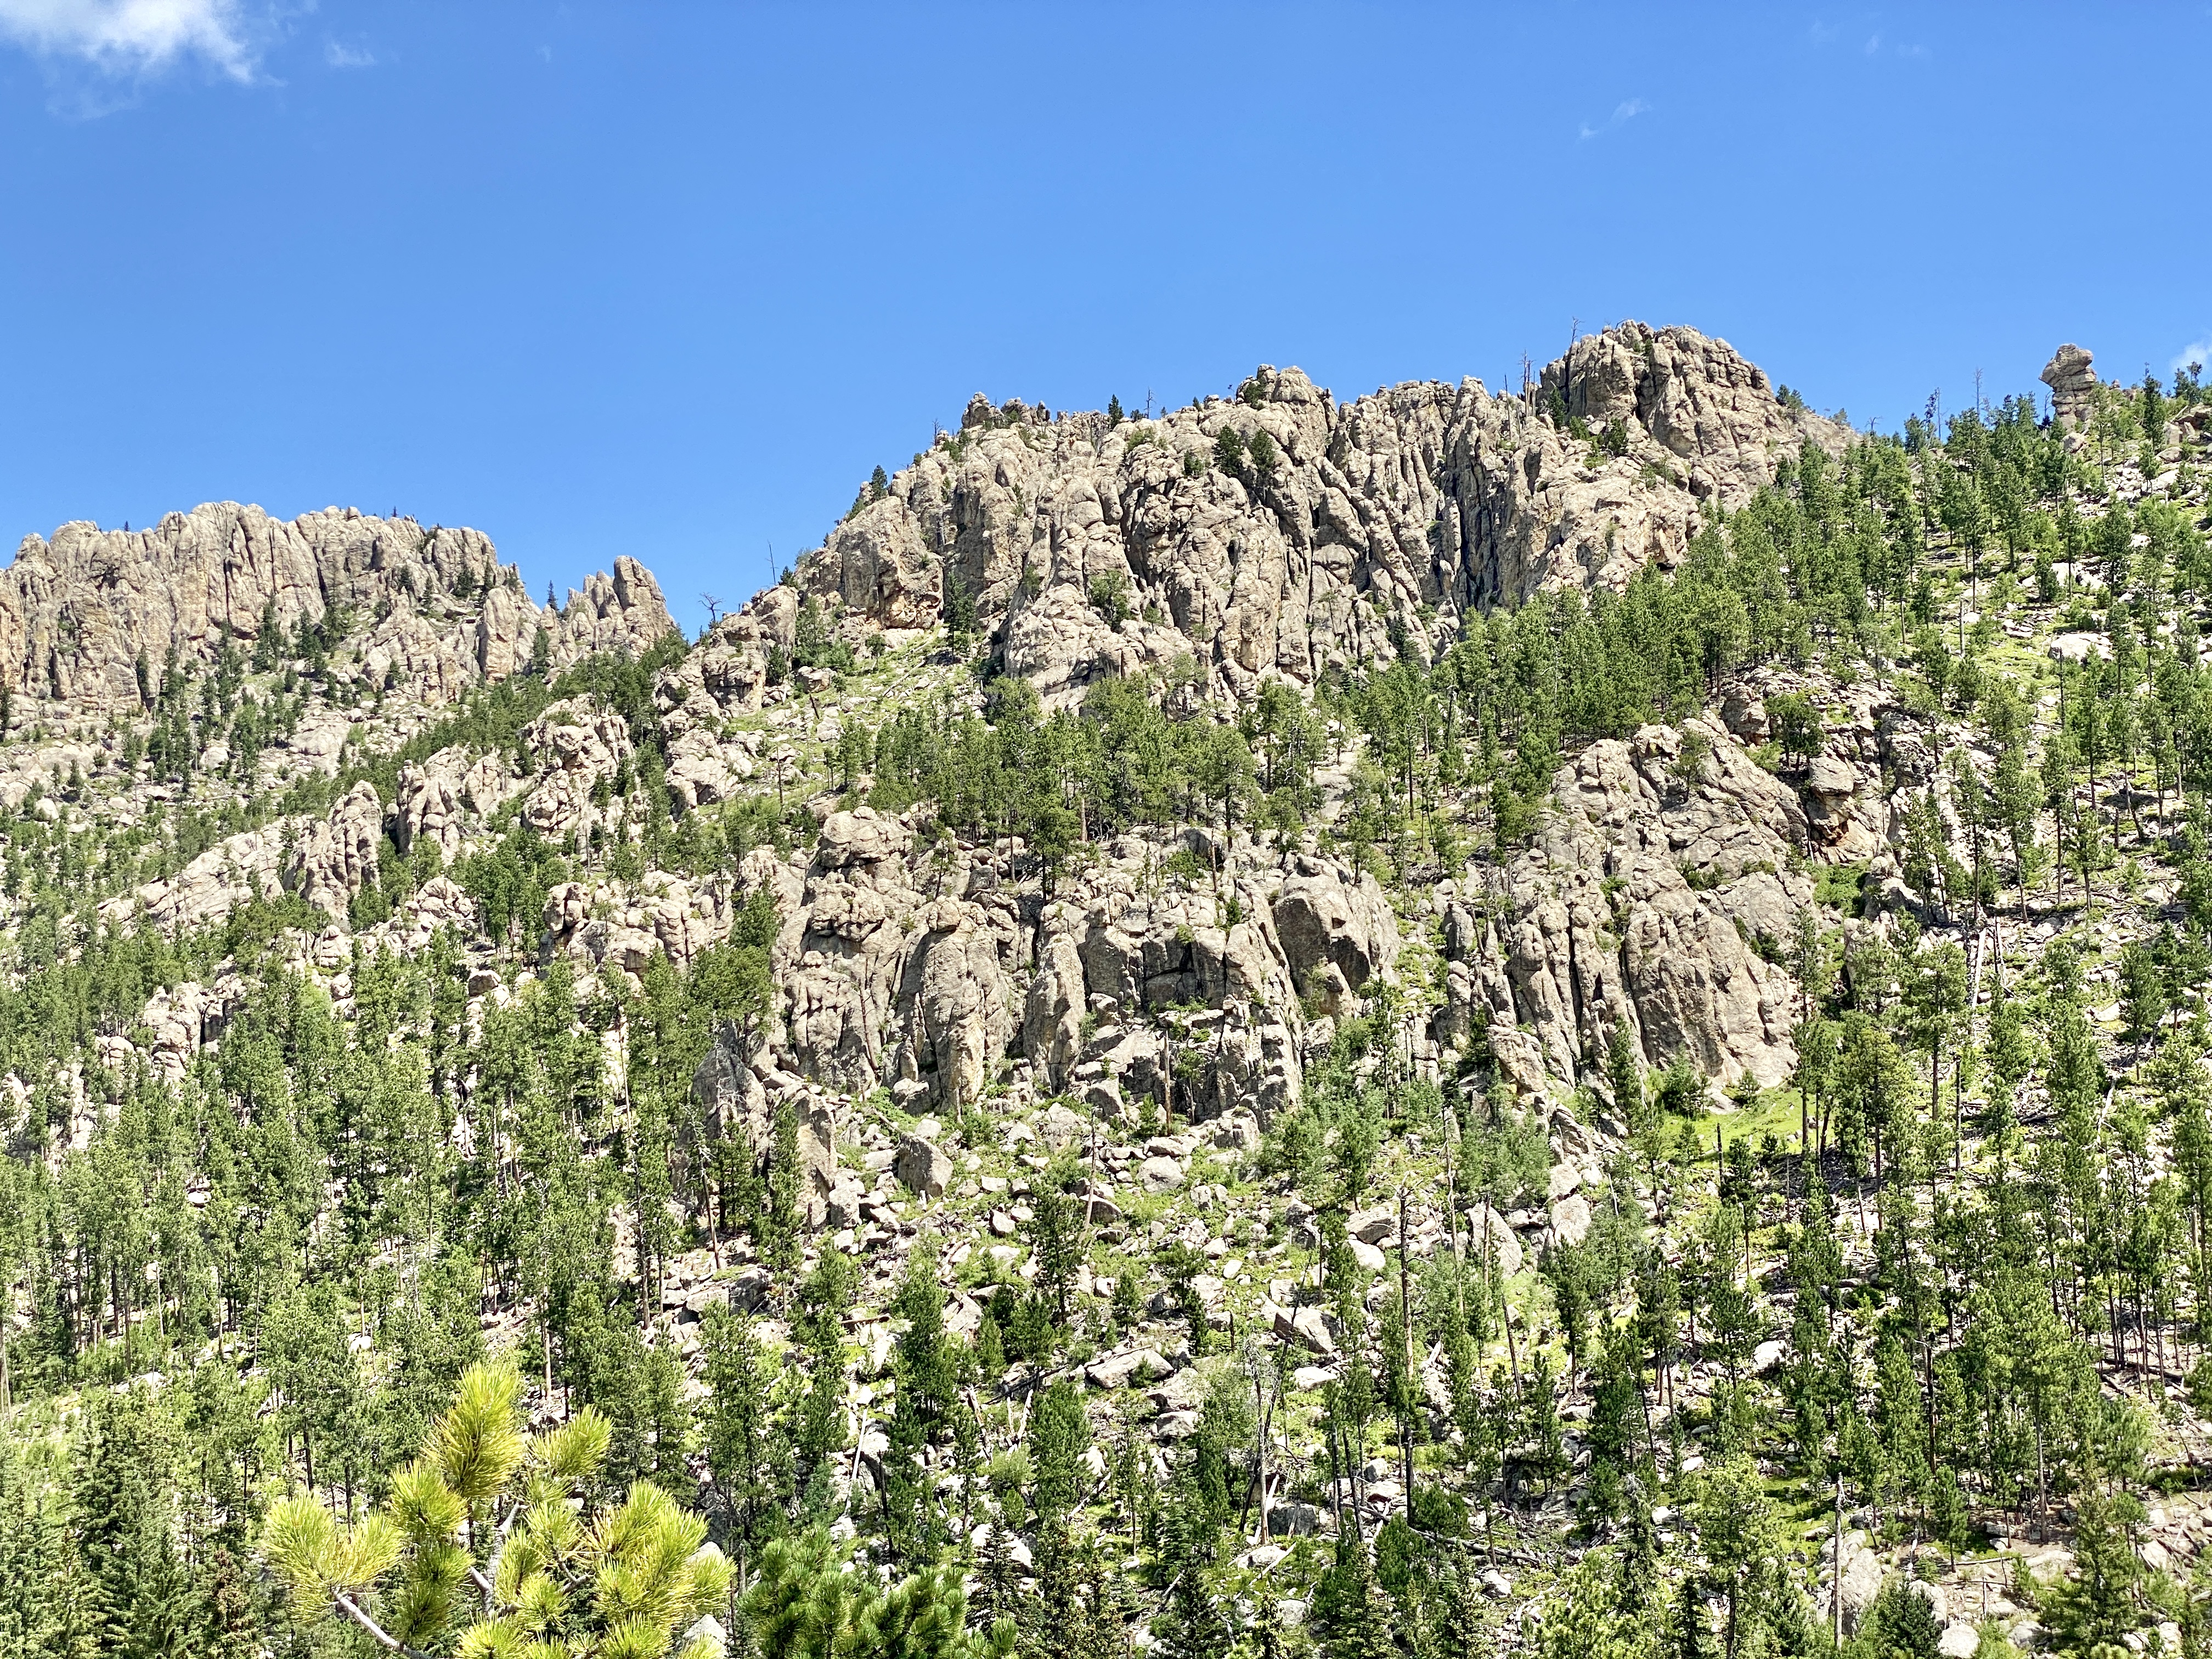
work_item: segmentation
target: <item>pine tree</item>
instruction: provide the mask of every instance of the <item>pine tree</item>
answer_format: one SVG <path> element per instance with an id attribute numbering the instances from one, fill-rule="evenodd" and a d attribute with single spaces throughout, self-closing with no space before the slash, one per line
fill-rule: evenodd
<path id="1" fill-rule="evenodd" d="M 204 1608 L 197 1584 L 180 1559 L 168 1532 L 165 1504 L 148 1504 L 133 1517 L 136 1522 L 118 1541 L 121 1553 L 105 1568 L 106 1616 L 101 1649 L 113 1659 L 200 1659 L 204 1653 Z"/>
<path id="2" fill-rule="evenodd" d="M 1471 1564 L 1463 1551 L 1455 1557 L 1449 1570 L 1440 1577 L 1428 1602 L 1426 1619 L 1429 1650 L 1442 1655 L 1472 1655 L 1484 1650 L 1488 1637 L 1485 1598 Z"/>
<path id="3" fill-rule="evenodd" d="M 948 1437 L 957 1391 L 953 1350 L 944 1325 L 944 1295 L 937 1283 L 934 1252 L 924 1248 L 911 1260 L 894 1305 L 908 1322 L 894 1351 L 897 1387 L 884 1458 L 884 1482 L 883 1505 L 887 1540 L 896 1559 L 920 1564 L 932 1559 L 941 1540 L 942 1518 L 933 1498 L 933 1482 L 923 1455 Z"/>
<path id="4" fill-rule="evenodd" d="M 1700 1582 L 1692 1575 L 1682 1580 L 1668 1634 L 1668 1659 L 1715 1659 L 1716 1645 L 1709 1626 Z"/>
<path id="5" fill-rule="evenodd" d="M 1064 1378 L 1054 1381 L 1040 1398 L 1031 1417 L 1029 1440 L 1032 1479 L 1031 1502 L 1041 1521 L 1063 1522 L 1081 1498 L 1087 1473 L 1082 1462 L 1091 1443 L 1088 1424 L 1079 1392 L 1072 1382 Z"/>
<path id="6" fill-rule="evenodd" d="M 1368 1546 L 1353 1526 L 1339 1537 L 1333 1562 L 1316 1595 L 1313 1608 L 1327 1659 L 1389 1659 L 1396 1651 L 1389 1601 L 1376 1577 Z"/>
<path id="7" fill-rule="evenodd" d="M 704 1419 L 707 1462 L 718 1498 L 739 1547 L 740 1563 L 782 1530 L 781 1471 L 787 1466 L 788 1449 L 772 1402 L 767 1363 L 750 1317 L 721 1306 L 709 1308 L 702 1327 L 708 1402 Z"/>
<path id="8" fill-rule="evenodd" d="M 1231 1633 L 1210 1582 L 1217 1555 L 1214 1524 L 1187 1480 L 1180 1480 L 1169 1499 L 1167 1525 L 1160 1568 L 1169 1577 L 1162 1607 L 1152 1626 L 1157 1641 L 1153 1650 L 1164 1659 L 1223 1659 L 1231 1646 Z"/>
<path id="9" fill-rule="evenodd" d="M 0 1659 L 30 1659 L 50 1653 L 72 1659 L 88 1650 L 96 1638 L 92 1620 L 76 1613 L 82 1582 L 80 1559 L 71 1539 L 53 1514 L 50 1494 L 40 1491 L 8 1439 L 0 1437 Z"/>
<path id="10" fill-rule="evenodd" d="M 975 1567 L 976 1587 L 971 1610 L 977 1629 L 988 1631 L 1000 1620 L 1019 1620 L 1025 1600 L 1018 1570 L 1012 1556 L 1006 1527 L 996 1520 L 988 1524 Z"/>
<path id="11" fill-rule="evenodd" d="M 1859 1639 L 1867 1650 L 1882 1659 L 1938 1659 L 1938 1644 L 1942 1632 L 1935 1619 L 1932 1601 L 1905 1580 L 1893 1577 L 1883 1586 L 1860 1620 Z"/>
<path id="12" fill-rule="evenodd" d="M 726 1606 L 731 1567 L 720 1552 L 705 1547 L 706 1524 L 653 1485 L 639 1480 L 619 1503 L 599 1503 L 613 1428 L 589 1407 L 557 1428 L 526 1437 L 520 1425 L 520 1379 L 510 1364 L 473 1366 L 416 1461 L 397 1474 L 388 1502 L 348 1526 L 312 1496 L 301 1492 L 270 1508 L 263 1548 L 302 1624 L 341 1617 L 370 1633 L 384 1648 L 441 1644 L 459 1610 L 477 1599 L 462 1594 L 491 1517 L 503 1500 L 514 1525 L 501 1547 L 498 1577 L 483 1595 L 482 1615 L 462 1638 L 471 1651 L 507 1652 L 534 1638 L 556 1653 L 599 1651 L 617 1632 L 627 1651 L 660 1652 L 703 1613 Z"/>
<path id="13" fill-rule="evenodd" d="M 1077 1547 L 1060 1513 L 1053 1512 L 1042 1515 L 1035 1531 L 1033 1589 L 1017 1622 L 1021 1633 L 1024 1659 L 1053 1659 L 1082 1647 L 1086 1610 L 1082 1598 L 1081 1565 Z"/>
<path id="14" fill-rule="evenodd" d="M 2144 1571 L 2126 1529 L 2142 1518 L 2142 1507 L 2131 1496 L 2084 1492 L 2077 1503 L 2074 1543 L 2075 1576 L 2052 1593 L 2047 1610 L 2048 1622 L 2063 1651 L 2084 1654 L 2121 1650 L 2126 1638 L 2142 1623 L 2135 1591 Z"/>

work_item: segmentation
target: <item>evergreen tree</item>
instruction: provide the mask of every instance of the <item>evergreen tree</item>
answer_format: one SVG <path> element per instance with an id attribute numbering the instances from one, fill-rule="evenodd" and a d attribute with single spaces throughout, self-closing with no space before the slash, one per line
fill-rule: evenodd
<path id="1" fill-rule="evenodd" d="M 1169 1496 L 1167 1524 L 1159 1562 L 1166 1580 L 1161 1608 L 1152 1625 L 1156 1651 L 1164 1659 L 1223 1659 L 1231 1646 L 1232 1634 L 1211 1581 L 1217 1558 L 1216 1528 L 1206 1509 L 1185 1480 Z"/>
<path id="2" fill-rule="evenodd" d="M 2132 1498 L 2092 1492 L 2083 1493 L 2076 1505 L 2073 1578 L 2051 1592 L 2046 1609 L 2049 1624 L 2062 1651 L 2087 1655 L 2122 1650 L 2127 1637 L 2142 1622 L 2136 1590 L 2144 1571 L 2127 1529 L 2142 1518 L 2142 1506 Z"/>
<path id="3" fill-rule="evenodd" d="M 1869 1654 L 1872 1659 L 1937 1659 L 1942 1632 L 1936 1621 L 1932 1601 L 1905 1581 L 1894 1577 L 1885 1583 L 1862 1618 L 1854 1647 Z"/>
<path id="4" fill-rule="evenodd" d="M 1396 1650 L 1390 1602 L 1376 1577 L 1368 1545 L 1354 1526 L 1339 1536 L 1333 1561 L 1315 1595 L 1312 1610 L 1327 1659 L 1389 1659 Z"/>

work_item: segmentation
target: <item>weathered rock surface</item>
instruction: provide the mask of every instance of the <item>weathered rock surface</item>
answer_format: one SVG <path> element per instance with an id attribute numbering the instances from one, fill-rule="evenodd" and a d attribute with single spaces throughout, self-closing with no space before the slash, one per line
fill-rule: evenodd
<path id="1" fill-rule="evenodd" d="M 2094 414 L 2098 381 L 2093 368 L 2093 353 L 2069 342 L 2061 346 L 2038 376 L 2051 390 L 2054 425 L 2069 431 L 2084 427 Z"/>
<path id="2" fill-rule="evenodd" d="M 1824 1611 L 1834 1608 L 1834 1597 L 1840 1594 L 1843 1627 L 1847 1634 L 1855 1632 L 1859 1620 L 1881 1592 L 1884 1574 L 1882 1559 L 1871 1548 L 1866 1533 L 1855 1529 L 1843 1535 L 1840 1572 L 1837 1571 L 1837 1546 L 1832 1537 L 1824 1544 L 1822 1551 L 1829 1581 L 1820 1599 Z"/>
<path id="3" fill-rule="evenodd" d="M 366 781 L 356 784 L 323 821 L 308 825 L 301 840 L 296 862 L 288 875 L 288 885 L 308 903 L 343 919 L 353 896 L 376 876 L 378 844 L 381 836 L 382 809 L 374 787 Z"/>
<path id="4" fill-rule="evenodd" d="M 561 611 L 535 606 L 483 533 L 332 508 L 283 522 L 253 507 L 223 501 L 168 514 L 149 530 L 110 532 L 81 521 L 24 540 L 0 580 L 0 685 L 91 710 L 137 711 L 172 651 L 185 664 L 211 664 L 226 647 L 247 652 L 266 619 L 292 640 L 302 623 L 320 623 L 336 605 L 374 620 L 362 646 L 362 678 L 379 686 L 390 679 L 427 702 L 448 702 L 475 682 L 507 677 L 529 664 L 541 628 L 555 667 L 616 646 L 639 652 L 674 629 L 656 583 L 633 558 L 618 557 L 613 576 L 595 573 Z"/>
<path id="5" fill-rule="evenodd" d="M 911 1135 L 900 1144 L 893 1168 L 895 1176 L 902 1185 L 923 1198 L 941 1197 L 952 1176 L 952 1163 L 949 1155 L 937 1144 L 920 1135 Z"/>
<path id="6" fill-rule="evenodd" d="M 1302 858 L 1279 890 L 1272 908 L 1274 924 L 1296 987 L 1301 994 L 1315 994 L 1324 1012 L 1336 1012 L 1346 992 L 1358 992 L 1369 980 L 1393 966 L 1399 947 L 1398 923 L 1379 884 L 1371 874 L 1358 875 L 1317 859 Z"/>
<path id="7" fill-rule="evenodd" d="M 775 1115 L 781 1103 L 792 1103 L 802 1177 L 799 1203 L 809 1226 L 849 1225 L 857 1218 L 857 1195 L 838 1165 L 832 1104 L 797 1076 L 774 1067 L 762 1053 L 757 1036 L 732 1024 L 721 1027 L 692 1080 L 692 1091 L 702 1109 L 701 1133 L 708 1147 L 726 1140 L 738 1140 L 763 1170 L 773 1151 Z"/>
<path id="8" fill-rule="evenodd" d="M 1491 394 L 1479 383 L 1409 383 L 1340 404 L 1295 369 L 1259 369 L 1241 396 L 1135 422 L 971 401 L 960 433 L 926 453 L 799 563 L 802 586 L 881 629 L 909 629 L 939 621 L 952 592 L 970 599 L 1011 672 L 1030 679 L 1048 702 L 1076 694 L 1092 678 L 1170 663 L 1194 648 L 1224 689 L 1243 692 L 1271 672 L 1308 684 L 1325 666 L 1392 652 L 1394 637 L 1431 638 L 1425 605 L 1443 625 L 1479 606 L 1559 587 L 1621 586 L 1644 565 L 1679 560 L 1710 501 L 1734 506 L 1774 477 L 1775 463 L 1808 441 L 1838 451 L 1843 428 L 1781 401 L 1762 372 L 1694 330 L 1626 324 L 1578 342 L 1529 398 Z M 1231 467 L 1217 459 L 1224 435 L 1246 457 Z M 1573 435 L 1571 419 L 1606 441 Z"/>
<path id="9" fill-rule="evenodd" d="M 531 758 L 534 779 L 522 811 L 526 820 L 542 835 L 555 837 L 587 831 L 604 817 L 602 810 L 621 766 L 630 757 L 631 746 L 626 726 L 618 715 L 592 708 L 586 700 L 576 698 L 553 704 L 524 731 L 521 745 Z"/>
<path id="10" fill-rule="evenodd" d="M 441 750 L 426 763 L 402 767 L 392 823 L 393 844 L 404 854 L 412 854 L 417 840 L 427 840 L 438 847 L 442 859 L 449 862 L 460 849 L 471 825 L 495 811 L 513 788 L 514 781 L 502 756 L 494 750 L 472 758 L 465 749 Z"/>
<path id="11" fill-rule="evenodd" d="M 1805 845 L 1806 814 L 1792 788 L 1757 765 L 1723 726 L 1701 718 L 1680 729 L 1647 726 L 1630 739 L 1595 742 L 1560 771 L 1534 846 L 1507 871 L 1511 914 L 1469 951 L 1468 971 L 1449 980 L 1464 1023 L 1480 1010 L 1502 1072 L 1525 1089 L 1545 1079 L 1570 1084 L 1601 1073 L 1615 1030 L 1622 1030 L 1643 1064 L 1658 1067 L 1682 1054 L 1706 1078 L 1732 1080 L 1746 1071 L 1770 1087 L 1791 1070 L 1795 983 L 1756 948 L 1763 939 L 1777 951 L 1812 892 L 1810 880 L 1790 869 L 1793 850 Z"/>

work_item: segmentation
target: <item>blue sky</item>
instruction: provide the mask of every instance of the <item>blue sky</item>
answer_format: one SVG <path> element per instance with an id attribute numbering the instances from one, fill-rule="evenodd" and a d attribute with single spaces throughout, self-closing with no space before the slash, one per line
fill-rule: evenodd
<path id="1" fill-rule="evenodd" d="M 2061 339 L 2090 345 L 2108 375 L 2162 372 L 2212 334 L 2199 81 L 2212 31 L 2204 7 L 1449 6 L 506 3 L 256 4 L 255 0 L 0 0 L 0 533 L 11 538 L 75 518 L 139 524 L 204 499 L 242 498 L 285 515 L 335 502 L 485 529 L 539 592 L 630 552 L 653 567 L 687 623 L 704 591 L 738 600 L 831 525 L 873 465 L 900 465 L 977 390 L 1066 407 L 1186 402 L 1266 362 L 1296 363 L 1344 395 L 1404 379 L 1478 374 L 1495 388 L 1584 328 L 1631 316 L 1720 334 L 1820 407 L 1893 427 L 1940 386 L 1947 405 L 2024 388 Z"/>

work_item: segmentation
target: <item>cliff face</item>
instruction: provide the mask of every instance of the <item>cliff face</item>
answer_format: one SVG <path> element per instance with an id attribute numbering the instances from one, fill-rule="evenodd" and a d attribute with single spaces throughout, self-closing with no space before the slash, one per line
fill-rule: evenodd
<path id="1" fill-rule="evenodd" d="M 800 586 L 887 630 L 925 627 L 970 602 L 1011 672 L 1030 678 L 1050 701 L 1096 678 L 1195 654 L 1232 696 L 1272 673 L 1308 684 L 1324 667 L 1392 650 L 1393 637 L 1421 641 L 1471 609 L 1560 588 L 1622 587 L 1645 565 L 1676 562 L 1711 504 L 1739 506 L 1808 441 L 1839 452 L 1844 430 L 1780 398 L 1765 374 L 1726 345 L 1687 329 L 1629 323 L 1577 343 L 1571 355 L 1547 368 L 1532 398 L 1492 394 L 1478 381 L 1408 383 L 1340 404 L 1296 369 L 1261 368 L 1233 400 L 1213 399 L 1155 418 L 1120 421 L 972 400 L 959 433 L 940 440 L 799 564 Z"/>
<path id="2" fill-rule="evenodd" d="M 213 663 L 226 644 L 248 649 L 267 617 L 291 638 L 301 621 L 319 622 L 336 605 L 371 623 L 363 650 L 379 675 L 393 666 L 428 701 L 448 701 L 477 679 L 502 678 L 529 661 L 538 629 L 545 627 L 556 664 L 620 645 L 640 649 L 673 629 L 654 580 L 635 559 L 618 558 L 613 577 L 595 574 L 562 611 L 534 605 L 483 533 L 332 508 L 283 522 L 253 507 L 223 501 L 169 514 L 144 532 L 103 531 L 84 521 L 64 525 L 52 538 L 26 537 L 0 580 L 0 681 L 12 691 L 101 713 L 137 709 L 143 699 L 137 665 L 142 656 L 156 676 L 171 652 L 190 667 Z"/>

